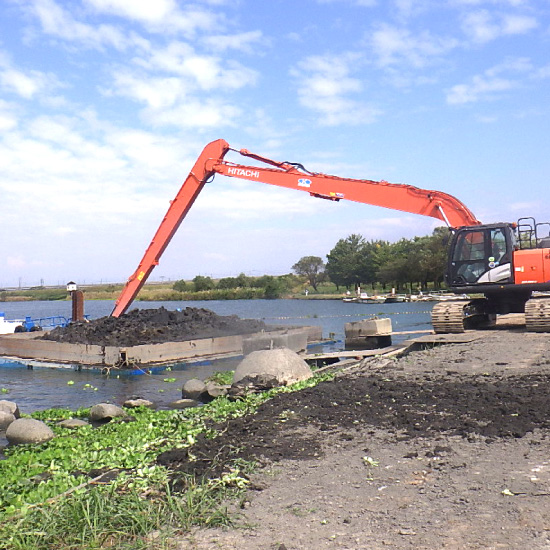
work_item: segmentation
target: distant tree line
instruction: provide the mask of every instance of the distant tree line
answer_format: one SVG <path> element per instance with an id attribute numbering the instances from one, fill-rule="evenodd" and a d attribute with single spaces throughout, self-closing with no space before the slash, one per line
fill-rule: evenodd
<path id="1" fill-rule="evenodd" d="M 228 299 L 277 298 L 303 288 L 304 282 L 316 291 L 321 283 L 333 283 L 338 291 L 342 288 L 351 289 L 368 286 L 412 292 L 430 287 L 438 289 L 443 282 L 446 268 L 449 237 L 448 229 L 440 226 L 429 236 L 402 239 L 394 243 L 382 240 L 367 240 L 357 233 L 339 240 L 327 255 L 327 262 L 317 256 L 304 256 L 292 266 L 293 275 L 250 277 L 242 273 L 236 277 L 227 277 L 216 280 L 208 276 L 198 275 L 190 281 L 178 280 L 172 286 L 174 293 L 169 299 Z"/>
<path id="2" fill-rule="evenodd" d="M 449 232 L 446 227 L 435 228 L 432 235 L 410 239 L 402 239 L 396 243 L 380 240 L 367 241 L 362 235 L 353 234 L 344 239 L 340 239 L 328 254 L 326 265 L 320 257 L 312 256 L 303 257 L 292 268 L 294 272 L 306 278 L 311 286 L 316 290 L 319 283 L 328 280 L 335 284 L 337 288 L 344 287 L 348 289 L 369 285 L 373 287 L 380 286 L 385 289 L 389 287 L 404 290 L 426 289 L 430 283 L 436 288 L 440 288 L 443 281 L 447 262 Z"/>
<path id="3" fill-rule="evenodd" d="M 195 277 L 191 281 L 179 280 L 173 284 L 172 289 L 177 292 L 182 293 L 182 299 L 186 299 L 185 294 L 194 294 L 193 299 L 201 298 L 200 294 L 206 299 L 233 299 L 258 298 L 275 299 L 288 292 L 299 282 L 298 278 L 291 274 L 280 276 L 265 275 L 260 277 L 249 277 L 242 273 L 236 277 L 226 277 L 216 281 L 210 277 L 199 275 Z"/>

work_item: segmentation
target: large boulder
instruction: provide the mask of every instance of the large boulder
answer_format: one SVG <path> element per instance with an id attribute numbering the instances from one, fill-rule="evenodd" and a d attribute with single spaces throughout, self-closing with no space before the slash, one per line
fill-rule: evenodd
<path id="1" fill-rule="evenodd" d="M 50 427 L 43 422 L 32 418 L 20 418 L 17 419 L 9 425 L 6 431 L 6 438 L 10 444 L 24 444 L 33 443 L 33 444 L 42 443 L 51 440 L 54 436 L 54 434 Z"/>
<path id="2" fill-rule="evenodd" d="M 90 410 L 89 417 L 91 421 L 98 422 L 108 422 L 114 418 L 121 417 L 123 418 L 127 416 L 127 414 L 122 408 L 112 404 L 105 403 L 101 403 L 93 406 Z"/>
<path id="3" fill-rule="evenodd" d="M 10 413 L 16 417 L 14 418 L 18 418 L 20 417 L 20 413 L 18 405 L 14 402 L 6 400 L 0 400 L 0 411 L 5 411 Z"/>
<path id="4" fill-rule="evenodd" d="M 246 356 L 236 368 L 233 380 L 233 385 L 237 384 L 243 380 L 252 380 L 256 378 L 264 379 L 268 378 L 276 380 L 278 386 L 282 386 L 292 384 L 312 377 L 312 372 L 308 364 L 296 353 L 287 348 L 279 348 L 281 349 L 261 350 L 253 352 Z"/>
<path id="5" fill-rule="evenodd" d="M 0 431 L 2 431 L 6 430 L 9 425 L 16 420 L 16 418 L 12 413 L 7 411 L 8 410 L 0 409 Z"/>

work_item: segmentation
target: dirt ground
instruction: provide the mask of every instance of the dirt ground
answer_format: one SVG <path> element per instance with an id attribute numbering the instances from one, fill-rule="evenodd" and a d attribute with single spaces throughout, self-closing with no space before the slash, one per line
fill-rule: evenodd
<path id="1" fill-rule="evenodd" d="M 87 322 L 72 323 L 65 327 L 58 327 L 45 334 L 42 338 L 59 342 L 91 344 L 106 346 L 129 346 L 225 336 L 258 332 L 266 329 L 266 324 L 259 320 L 241 319 L 235 315 L 221 316 L 207 309 L 188 307 L 180 311 L 171 311 L 163 307 L 156 309 L 136 309 L 118 318 L 108 316 Z"/>
<path id="2" fill-rule="evenodd" d="M 550 335 L 526 333 L 518 329 L 489 331 L 476 342 L 440 346 L 392 359 L 378 358 L 368 360 L 340 374 L 335 380 L 298 393 L 284 394 L 264 404 L 254 416 L 230 421 L 216 440 L 201 439 L 193 449 L 194 461 L 181 449 L 162 454 L 159 461 L 181 470 L 206 475 L 227 471 L 235 457 L 258 461 L 261 467 L 252 477 L 245 500 L 231 508 L 236 527 L 228 529 L 199 529 L 175 541 L 176 549 L 304 550 L 329 549 L 550 549 Z"/>

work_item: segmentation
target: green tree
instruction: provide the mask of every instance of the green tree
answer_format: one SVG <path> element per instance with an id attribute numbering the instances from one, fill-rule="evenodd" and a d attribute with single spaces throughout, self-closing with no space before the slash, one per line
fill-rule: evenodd
<path id="1" fill-rule="evenodd" d="M 211 277 L 204 276 L 198 275 L 193 279 L 194 289 L 196 291 L 211 290 L 215 288 L 215 284 Z"/>
<path id="2" fill-rule="evenodd" d="M 353 234 L 345 239 L 340 239 L 332 250 L 327 255 L 327 262 L 325 270 L 330 280 L 339 287 L 344 286 L 348 288 L 355 285 L 360 285 L 364 277 L 365 257 L 364 252 L 365 240 L 361 235 Z"/>
<path id="3" fill-rule="evenodd" d="M 266 299 L 275 299 L 280 298 L 283 291 L 282 285 L 278 278 L 271 276 L 264 276 L 264 295 Z"/>
<path id="4" fill-rule="evenodd" d="M 444 275 L 447 267 L 448 252 L 450 237 L 449 229 L 445 227 L 439 227 L 434 229 L 432 235 L 428 236 L 415 238 L 415 246 L 417 249 L 417 253 L 419 273 L 419 281 L 423 289 L 426 289 L 429 281 L 433 282 L 436 288 L 439 288 L 444 279 Z"/>
<path id="5" fill-rule="evenodd" d="M 172 286 L 172 289 L 179 292 L 183 292 L 187 290 L 187 285 L 186 281 L 182 279 L 182 280 L 176 280 Z"/>
<path id="6" fill-rule="evenodd" d="M 449 231 L 445 228 L 436 228 L 431 236 L 416 237 L 412 240 L 404 239 L 381 247 L 378 253 L 378 265 L 376 277 L 385 287 L 390 284 L 401 290 L 409 284 L 411 293 L 417 285 L 426 290 L 429 282 L 433 282 L 435 286 L 439 287 L 443 280 L 447 262 Z"/>
<path id="7" fill-rule="evenodd" d="M 314 256 L 307 256 L 302 258 L 292 266 L 292 270 L 299 275 L 306 277 L 310 285 L 317 291 L 317 284 L 321 281 L 324 271 L 325 266 L 323 261 L 320 257 Z"/>
<path id="8" fill-rule="evenodd" d="M 238 287 L 239 285 L 236 278 L 231 277 L 227 277 L 219 280 L 217 284 L 217 288 L 220 289 L 234 289 Z"/>
<path id="9" fill-rule="evenodd" d="M 246 288 L 251 286 L 251 279 L 244 274 L 245 273 L 240 273 L 235 279 L 238 288 Z"/>

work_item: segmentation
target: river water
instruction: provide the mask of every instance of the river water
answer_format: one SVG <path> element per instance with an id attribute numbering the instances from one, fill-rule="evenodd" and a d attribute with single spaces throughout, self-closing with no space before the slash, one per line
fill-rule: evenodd
<path id="1" fill-rule="evenodd" d="M 170 371 L 163 371 L 156 374 L 105 376 L 98 371 L 77 371 L 71 368 L 59 369 L 36 367 L 29 370 L 26 365 L 0 357 L 0 398 L 17 402 L 23 414 L 53 407 L 73 409 L 88 407 L 100 402 L 109 402 L 120 404 L 130 397 L 138 396 L 151 400 L 161 407 L 166 407 L 171 402 L 181 398 L 181 387 L 186 380 L 196 377 L 203 379 L 218 371 L 233 370 L 240 359 L 232 359 L 175 364 Z M 340 350 L 344 348 L 344 323 L 367 319 L 374 315 L 391 318 L 393 331 L 430 330 L 431 303 L 362 304 L 346 303 L 339 300 L 237 300 L 227 301 L 135 302 L 131 308 L 157 308 L 162 306 L 168 309 L 191 307 L 207 308 L 220 315 L 237 315 L 242 318 L 263 319 L 267 324 L 282 325 L 316 325 L 322 327 L 324 338 L 332 338 L 329 350 Z M 28 316 L 35 318 L 61 315 L 70 318 L 71 302 L 36 301 L 32 302 L 0 302 L 0 312 L 4 312 L 7 319 L 20 319 Z M 85 303 L 85 313 L 92 319 L 109 315 L 115 304 L 111 301 L 90 301 Z M 395 336 L 392 341 L 396 343 L 410 336 Z"/>

